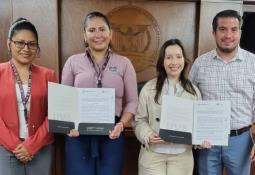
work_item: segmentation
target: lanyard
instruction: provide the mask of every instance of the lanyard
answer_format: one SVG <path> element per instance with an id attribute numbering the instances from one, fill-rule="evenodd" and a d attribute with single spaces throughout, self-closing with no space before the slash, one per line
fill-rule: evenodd
<path id="1" fill-rule="evenodd" d="M 29 99 L 29 97 L 31 93 L 31 89 L 32 75 L 32 65 L 29 66 L 29 72 L 28 87 L 26 95 L 26 97 L 24 91 L 22 84 L 22 81 L 16 67 L 15 66 L 12 62 L 10 62 L 11 64 L 12 70 L 14 74 L 16 81 L 18 84 L 21 96 L 23 107 L 24 105 L 24 115 L 26 123 L 27 125 L 28 121 L 27 108 L 27 103 Z"/>
<path id="2" fill-rule="evenodd" d="M 92 60 L 91 55 L 87 49 L 87 53 L 86 51 L 88 59 L 90 60 L 96 73 L 97 77 L 97 88 L 102 88 L 102 74 L 106 67 L 109 61 L 110 57 L 109 51 L 107 54 L 105 61 L 102 66 L 102 68 L 99 67 L 99 65 L 98 65 Z M 98 70 L 97 68 L 98 67 Z"/>

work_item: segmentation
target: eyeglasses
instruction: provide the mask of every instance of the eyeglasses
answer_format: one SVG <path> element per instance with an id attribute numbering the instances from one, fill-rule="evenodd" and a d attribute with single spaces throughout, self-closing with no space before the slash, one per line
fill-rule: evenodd
<path id="1" fill-rule="evenodd" d="M 15 41 L 11 40 L 11 42 L 13 42 L 15 46 L 16 47 L 20 49 L 23 49 L 25 46 L 26 44 L 30 50 L 37 50 L 38 48 L 38 43 L 36 42 L 30 41 L 32 42 L 19 41 Z"/>

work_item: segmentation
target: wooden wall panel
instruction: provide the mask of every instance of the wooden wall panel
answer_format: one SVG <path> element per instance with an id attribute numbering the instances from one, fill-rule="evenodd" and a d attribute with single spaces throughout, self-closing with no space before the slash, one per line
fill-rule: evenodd
<path id="1" fill-rule="evenodd" d="M 0 7 L 0 24 L 1 28 L 0 31 L 0 62 L 4 62 L 8 60 L 9 59 L 8 56 L 7 44 L 8 34 L 9 28 L 11 24 L 12 12 L 12 8 L 11 1 L 7 0 L 1 0 Z"/>
<path id="2" fill-rule="evenodd" d="M 199 33 L 198 50 L 199 55 L 200 55 L 216 47 L 214 39 L 212 33 L 212 21 L 214 16 L 219 12 L 226 9 L 233 9 L 238 11 L 242 14 L 242 5 L 243 1 L 241 0 L 202 0 L 201 4 L 200 13 Z"/>
<path id="3" fill-rule="evenodd" d="M 132 4 L 143 8 L 153 15 L 157 22 L 159 26 L 160 30 L 160 47 L 167 40 L 173 38 L 177 38 L 181 40 L 185 48 L 187 57 L 192 61 L 196 55 L 196 46 L 195 42 L 196 28 L 196 8 L 197 4 L 194 2 L 174 2 L 166 1 L 162 2 L 156 1 L 152 1 L 148 2 L 135 2 Z M 144 71 L 137 74 L 138 78 L 138 81 L 146 81 L 152 78 L 156 75 L 155 67 L 153 66 Z M 157 60 L 155 57 L 155 64 Z M 161 10 L 154 10 L 159 9 Z"/>
<path id="4" fill-rule="evenodd" d="M 28 19 L 33 23 L 34 23 L 39 35 L 39 42 L 41 50 L 40 57 L 35 61 L 40 65 L 42 65 L 55 70 L 58 75 L 59 71 L 58 38 L 58 16 L 57 0 L 42 0 L 44 1 L 38 0 L 13 0 L 13 21 L 20 17 L 24 17 Z"/>
<path id="5" fill-rule="evenodd" d="M 108 0 L 107 2 L 102 0 L 96 0 L 92 1 L 86 0 L 75 0 L 77 1 L 61 0 L 61 20 L 61 50 L 60 48 L 61 56 L 61 66 L 62 68 L 67 58 L 73 54 L 81 52 L 84 50 L 82 32 L 83 28 L 83 21 L 86 14 L 90 12 L 95 10 L 100 11 L 106 14 L 111 10 L 117 7 L 125 5 L 132 5 L 140 7 L 144 9 L 150 13 L 156 20 L 159 26 L 160 30 L 160 47 L 164 41 L 171 38 L 179 38 L 182 40 L 187 52 L 188 57 L 193 61 L 196 51 L 196 46 L 195 42 L 196 28 L 196 2 L 183 2 L 161 1 L 122 1 Z M 156 75 L 155 66 L 152 66 L 147 69 L 137 74 L 138 81 L 146 81 L 152 78 Z M 161 9 L 160 11 L 154 9 Z"/>

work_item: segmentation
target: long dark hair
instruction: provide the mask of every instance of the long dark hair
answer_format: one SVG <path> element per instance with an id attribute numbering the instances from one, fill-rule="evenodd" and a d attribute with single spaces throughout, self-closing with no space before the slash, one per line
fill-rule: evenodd
<path id="1" fill-rule="evenodd" d="M 158 73 L 156 85 L 156 93 L 154 99 L 154 101 L 158 104 L 159 104 L 158 100 L 160 95 L 161 94 L 164 83 L 167 77 L 167 74 L 164 67 L 165 51 L 167 47 L 173 45 L 177 45 L 181 48 L 184 58 L 184 67 L 180 75 L 180 80 L 181 84 L 185 91 L 186 91 L 194 95 L 196 95 L 196 92 L 192 84 L 187 77 L 188 75 L 189 68 L 190 64 L 190 62 L 187 58 L 185 53 L 184 48 L 180 40 L 178 39 L 169 39 L 171 40 L 167 40 L 162 46 L 160 50 L 158 59 L 156 67 Z"/>

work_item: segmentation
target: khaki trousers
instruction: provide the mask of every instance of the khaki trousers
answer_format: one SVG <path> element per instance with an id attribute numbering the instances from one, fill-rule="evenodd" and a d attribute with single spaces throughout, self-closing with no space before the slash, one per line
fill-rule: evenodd
<path id="1" fill-rule="evenodd" d="M 145 148 L 141 146 L 141 148 L 139 156 L 138 167 L 139 171 L 139 175 L 192 175 L 194 163 L 193 157 L 192 150 L 191 148 L 186 150 L 184 153 L 178 154 L 163 154 L 154 152 L 150 150 L 146 150 Z"/>

